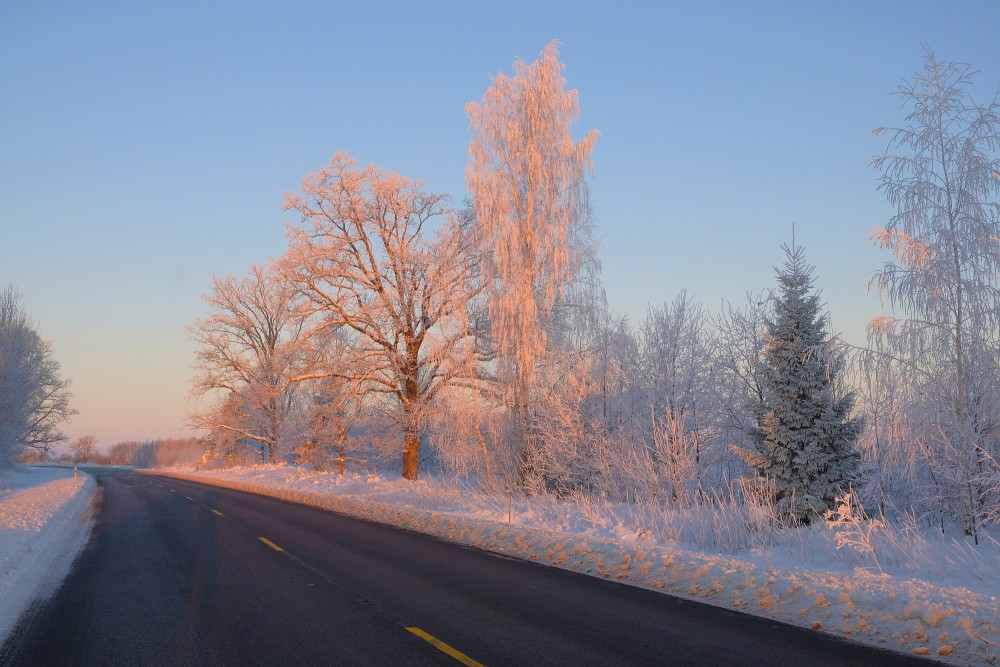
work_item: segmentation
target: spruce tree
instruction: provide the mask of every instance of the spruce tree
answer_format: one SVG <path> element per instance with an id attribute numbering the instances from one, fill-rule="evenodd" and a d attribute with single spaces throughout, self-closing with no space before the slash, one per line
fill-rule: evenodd
<path id="1" fill-rule="evenodd" d="M 841 357 L 830 358 L 821 352 L 827 340 L 826 317 L 821 312 L 820 296 L 813 288 L 813 268 L 805 262 L 803 249 L 794 245 L 782 246 L 787 258 L 782 269 L 776 269 L 779 288 L 774 300 L 772 317 L 766 321 L 766 343 L 761 366 L 762 402 L 755 407 L 756 423 L 750 435 L 758 451 L 737 449 L 737 453 L 771 485 L 778 512 L 784 521 L 807 523 L 834 506 L 835 499 L 857 480 L 860 455 L 853 448 L 862 427 L 861 419 L 850 416 L 854 401 L 853 391 L 838 397 L 834 383 L 843 365 Z"/>

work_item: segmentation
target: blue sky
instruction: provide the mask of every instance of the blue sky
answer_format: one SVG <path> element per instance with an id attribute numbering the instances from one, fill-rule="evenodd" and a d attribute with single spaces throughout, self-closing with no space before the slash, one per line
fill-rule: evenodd
<path id="1" fill-rule="evenodd" d="M 687 289 L 711 311 L 770 285 L 794 223 L 838 331 L 862 344 L 865 323 L 880 307 L 866 292 L 867 278 L 885 257 L 865 244 L 865 232 L 884 223 L 890 213 L 868 161 L 885 146 L 870 130 L 904 119 L 893 89 L 922 66 L 922 43 L 929 43 L 942 59 L 972 63 L 978 71 L 976 97 L 984 101 L 1000 87 L 1000 4 L 993 2 L 748 2 L 728 3 L 596 2 L 260 3 L 248 2 L 11 2 L 0 6 L 0 283 L 15 282 L 72 384 L 78 414 L 66 429 L 70 437 L 93 433 L 104 447 L 120 440 L 183 435 L 193 349 L 183 327 L 206 313 L 201 299 L 214 274 L 237 273 L 284 250 L 283 193 L 339 150 L 426 182 L 428 188 L 462 200 L 469 133 L 464 103 L 481 98 L 497 71 L 510 72 L 515 56 L 531 61 L 552 38 L 561 40 L 568 85 L 580 91 L 580 131 L 599 129 L 591 197 L 602 245 L 603 276 L 611 307 L 638 322 L 650 304 L 661 304 Z"/>

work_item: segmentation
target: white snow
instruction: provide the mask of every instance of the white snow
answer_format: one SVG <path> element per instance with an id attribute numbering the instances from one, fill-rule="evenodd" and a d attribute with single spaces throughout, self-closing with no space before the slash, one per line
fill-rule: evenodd
<path id="1" fill-rule="evenodd" d="M 93 478 L 81 472 L 75 480 L 72 469 L 48 467 L 19 467 L 0 473 L 0 645 L 5 640 L 20 616 L 36 598 L 54 588 L 66 574 L 73 559 L 86 542 L 89 531 L 85 516 L 88 503 L 96 488 Z"/>
<path id="2" fill-rule="evenodd" d="M 732 554 L 717 553 L 652 539 L 650 532 L 631 525 L 627 510 L 594 504 L 543 499 L 529 502 L 487 495 L 434 479 L 417 481 L 389 480 L 373 474 L 344 476 L 281 465 L 198 472 L 174 470 L 156 472 L 291 500 L 426 533 L 452 541 L 792 623 L 876 646 L 937 658 L 953 664 L 996 664 L 1000 651 L 1000 550 L 996 541 L 973 549 L 956 540 L 911 535 L 908 542 L 896 544 L 897 558 L 882 556 L 884 574 L 866 562 L 863 555 L 836 549 L 833 531 L 824 525 L 790 532 L 785 541 Z"/>

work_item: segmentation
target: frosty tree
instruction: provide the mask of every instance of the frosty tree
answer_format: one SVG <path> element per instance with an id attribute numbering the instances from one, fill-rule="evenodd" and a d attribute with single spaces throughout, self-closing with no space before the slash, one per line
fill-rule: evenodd
<path id="1" fill-rule="evenodd" d="M 873 277 L 870 287 L 889 300 L 901 317 L 875 317 L 868 327 L 876 349 L 898 363 L 911 393 L 909 407 L 916 450 L 930 465 L 926 482 L 938 489 L 934 505 L 950 507 L 961 513 L 967 533 L 974 534 L 983 492 L 977 480 L 985 471 L 989 459 L 998 453 L 996 438 L 989 435 L 998 427 L 998 326 L 1000 322 L 1000 292 L 997 288 L 1000 228 L 1000 158 L 1000 108 L 996 96 L 989 104 L 977 104 L 968 93 L 974 75 L 969 65 L 939 61 L 928 47 L 923 71 L 897 90 L 908 112 L 903 128 L 877 128 L 876 134 L 890 137 L 886 152 L 873 158 L 873 165 L 882 172 L 880 187 L 896 211 L 885 227 L 870 234 L 875 245 L 891 250 L 895 258 Z"/>
<path id="2" fill-rule="evenodd" d="M 877 128 L 876 134 L 891 136 L 887 151 L 873 159 L 873 165 L 882 172 L 880 187 L 897 212 L 885 227 L 870 234 L 875 244 L 892 250 L 897 260 L 886 264 L 873 280 L 871 285 L 911 317 L 899 321 L 883 318 L 874 322 L 874 329 L 902 349 L 915 342 L 939 358 L 948 358 L 952 376 L 955 414 L 960 421 L 968 414 L 968 349 L 994 337 L 1000 314 L 1000 293 L 996 288 L 1000 224 L 1000 160 L 995 155 L 1000 145 L 1000 108 L 996 101 L 986 106 L 976 104 L 966 93 L 973 77 L 968 65 L 938 62 L 932 50 L 927 49 L 924 73 L 900 87 L 899 93 L 910 110 L 905 128 Z"/>
<path id="3" fill-rule="evenodd" d="M 585 202 L 584 174 L 598 132 L 592 130 L 580 142 L 573 141 L 569 130 L 579 111 L 576 90 L 566 91 L 556 42 L 548 44 L 539 60 L 529 65 L 517 60 L 513 78 L 499 73 L 480 104 L 467 104 L 473 135 L 466 181 L 473 196 L 474 219 L 479 227 L 481 247 L 486 251 L 484 265 L 488 288 L 492 332 L 508 383 L 521 390 L 531 381 L 537 359 L 545 352 L 547 318 L 563 287 L 572 279 L 576 259 L 570 243 Z"/>
<path id="4" fill-rule="evenodd" d="M 583 256 L 590 248 L 586 234 L 586 188 L 584 178 L 598 133 L 592 130 L 576 142 L 569 131 L 579 112 L 576 90 L 566 90 L 556 41 L 547 45 L 538 60 L 528 65 L 517 59 L 512 77 L 499 73 L 481 102 L 466 105 L 472 132 L 466 176 L 483 259 L 483 270 L 489 302 L 490 333 L 497 350 L 498 378 L 518 421 L 523 424 L 538 362 L 545 354 L 552 309 L 583 263 Z"/>
<path id="5" fill-rule="evenodd" d="M 275 462 L 279 443 L 285 435 L 293 405 L 293 384 L 308 359 L 302 344 L 303 317 L 292 308 L 294 291 L 269 269 L 254 264 L 246 277 L 227 276 L 213 279 L 213 292 L 203 298 L 212 309 L 209 315 L 190 327 L 191 338 L 198 346 L 191 394 L 195 396 L 216 395 L 220 401 L 192 417 L 194 425 L 217 434 L 217 441 L 227 443 L 242 439 L 263 447 L 268 461 Z"/>
<path id="6" fill-rule="evenodd" d="M 20 294 L 12 284 L 0 290 L 0 467 L 11 464 L 17 457 L 29 450 L 46 453 L 52 445 L 65 439 L 58 427 L 75 412 L 70 406 L 69 382 L 62 378 L 58 362 L 53 357 L 51 344 L 41 338 L 22 303 Z"/>
<path id="7" fill-rule="evenodd" d="M 763 392 L 761 380 L 761 351 L 766 345 L 765 336 L 773 299 L 766 290 L 756 294 L 747 292 L 744 305 L 737 307 L 730 303 L 714 319 L 714 340 L 715 348 L 712 353 L 713 364 L 719 369 L 716 375 L 717 406 L 719 411 L 718 424 L 721 439 L 750 445 L 748 435 L 752 432 L 756 407 L 763 403 Z M 721 477 L 732 478 L 734 471 L 728 468 Z M 722 466 L 727 468 L 732 461 L 729 457 L 723 459 Z"/>
<path id="8" fill-rule="evenodd" d="M 787 520 L 808 523 L 833 507 L 837 496 L 845 492 L 857 478 L 859 456 L 853 448 L 862 427 L 861 420 L 850 416 L 854 400 L 852 392 L 839 397 L 835 385 L 842 363 L 839 357 L 826 358 L 821 350 L 827 342 L 825 315 L 821 314 L 819 296 L 813 289 L 812 267 L 805 262 L 803 248 L 783 246 L 787 258 L 783 268 L 777 271 L 779 289 L 773 304 L 773 316 L 767 320 L 766 346 L 759 371 L 763 400 L 758 407 L 756 428 L 750 433 L 757 450 L 733 448 L 771 487 L 779 514 Z"/>
<path id="9" fill-rule="evenodd" d="M 362 407 L 361 396 L 354 391 L 355 387 L 348 379 L 353 361 L 350 336 L 347 330 L 315 323 L 310 328 L 311 373 L 300 376 L 300 380 L 309 380 L 303 390 L 302 410 L 305 423 L 305 440 L 295 451 L 300 462 L 310 464 L 317 470 L 332 469 L 335 465 L 339 474 L 345 474 L 349 421 L 358 417 Z"/>
<path id="10" fill-rule="evenodd" d="M 365 398 L 402 427 L 402 476 L 416 480 L 425 412 L 441 390 L 464 375 L 465 309 L 474 292 L 457 225 L 442 195 L 423 192 L 422 183 L 370 165 L 362 169 L 345 153 L 338 153 L 327 166 L 303 178 L 300 194 L 286 194 L 285 208 L 300 213 L 303 225 L 289 227 L 289 249 L 282 261 L 286 277 L 298 288 L 313 312 L 310 326 L 317 330 L 340 329 L 351 352 L 352 363 L 334 374 L 348 383 L 356 398 Z M 431 234 L 430 225 L 440 222 L 436 235 Z"/>

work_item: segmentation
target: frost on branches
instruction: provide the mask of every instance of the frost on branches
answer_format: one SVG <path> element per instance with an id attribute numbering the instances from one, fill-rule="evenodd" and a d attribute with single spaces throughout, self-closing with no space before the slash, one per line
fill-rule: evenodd
<path id="1" fill-rule="evenodd" d="M 512 77 L 499 73 L 480 102 L 466 105 L 472 132 L 466 178 L 470 190 L 478 245 L 483 258 L 484 285 L 487 292 L 491 339 L 496 348 L 496 365 L 501 394 L 512 411 L 528 457 L 536 446 L 527 445 L 535 436 L 526 429 L 537 371 L 552 337 L 553 309 L 592 256 L 585 178 L 597 132 L 591 131 L 575 142 L 569 130 L 580 112 L 576 90 L 566 90 L 556 42 L 547 45 L 539 59 L 529 65 L 517 59 Z"/>
<path id="2" fill-rule="evenodd" d="M 197 397 L 212 396 L 217 402 L 192 416 L 192 424 L 209 432 L 213 453 L 229 460 L 241 451 L 269 462 L 277 461 L 279 450 L 285 449 L 298 438 L 292 417 L 294 410 L 295 379 L 309 359 L 302 344 L 303 317 L 292 306 L 294 292 L 269 269 L 255 264 L 248 276 L 238 278 L 232 275 L 213 279 L 213 292 L 203 298 L 213 309 L 208 316 L 189 327 L 191 338 L 198 346 L 191 395 Z"/>
<path id="3" fill-rule="evenodd" d="M 323 331 L 337 331 L 352 362 L 330 373 L 345 382 L 356 399 L 366 398 L 402 429 L 402 476 L 408 479 L 417 479 L 421 443 L 429 407 L 443 389 L 469 375 L 465 372 L 467 335 L 464 320 L 467 306 L 474 293 L 470 262 L 466 258 L 456 217 L 452 215 L 444 196 L 423 191 L 422 183 L 370 165 L 362 169 L 346 153 L 338 153 L 329 164 L 304 178 L 300 193 L 286 195 L 285 208 L 299 213 L 303 224 L 288 228 L 289 250 L 282 259 L 283 275 L 306 300 L 311 338 Z"/>
<path id="4" fill-rule="evenodd" d="M 529 384 L 538 358 L 544 354 L 546 342 L 545 327 L 551 311 L 564 286 L 572 279 L 578 264 L 571 242 L 585 204 L 584 176 L 598 132 L 590 131 L 580 142 L 573 141 L 569 128 L 579 113 L 576 90 L 566 91 L 556 43 L 549 43 L 539 60 L 527 65 L 518 59 L 513 78 L 499 73 L 480 104 L 467 104 L 473 136 L 469 149 L 467 180 L 473 199 L 474 218 L 479 230 L 479 243 L 483 250 L 493 337 L 498 348 L 499 357 L 513 385 Z"/>
<path id="5" fill-rule="evenodd" d="M 786 521 L 808 523 L 833 508 L 837 497 L 847 491 L 850 484 L 857 480 L 859 455 L 853 448 L 862 428 L 861 419 L 849 417 L 854 401 L 853 392 L 838 396 L 835 385 L 842 363 L 838 356 L 826 357 L 821 351 L 827 341 L 825 317 L 821 314 L 819 296 L 813 290 L 812 267 L 806 264 L 802 248 L 785 246 L 786 260 L 783 270 L 777 272 L 779 291 L 773 305 L 773 316 L 768 322 L 761 378 L 763 399 L 758 408 L 756 423 L 751 435 L 757 450 L 736 448 L 736 452 L 769 484 L 779 513 Z"/>
<path id="6" fill-rule="evenodd" d="M 65 439 L 58 427 L 74 413 L 69 404 L 68 382 L 61 377 L 59 365 L 53 357 L 51 344 L 41 338 L 21 302 L 21 296 L 12 284 L 0 290 L 0 467 L 9 466 L 19 456 L 30 450 L 42 453 L 48 452 L 51 446 Z"/>
<path id="7" fill-rule="evenodd" d="M 897 90 L 908 112 L 903 128 L 879 128 L 875 134 L 890 138 L 885 152 L 872 160 L 881 173 L 880 188 L 896 211 L 884 228 L 871 232 L 872 244 L 890 250 L 894 256 L 872 280 L 870 288 L 889 301 L 900 317 L 878 316 L 868 326 L 873 348 L 865 358 L 873 393 L 886 398 L 874 404 L 882 427 L 876 435 L 881 444 L 872 450 L 885 491 L 944 523 L 953 517 L 961 519 L 966 533 L 976 538 L 978 526 L 1000 499 L 999 473 L 995 462 L 1000 452 L 997 427 L 1000 422 L 1000 337 L 1000 291 L 997 286 L 1000 228 L 1000 114 L 998 101 L 979 105 L 968 93 L 974 75 L 969 65 L 939 61 L 928 47 L 923 71 Z"/>

